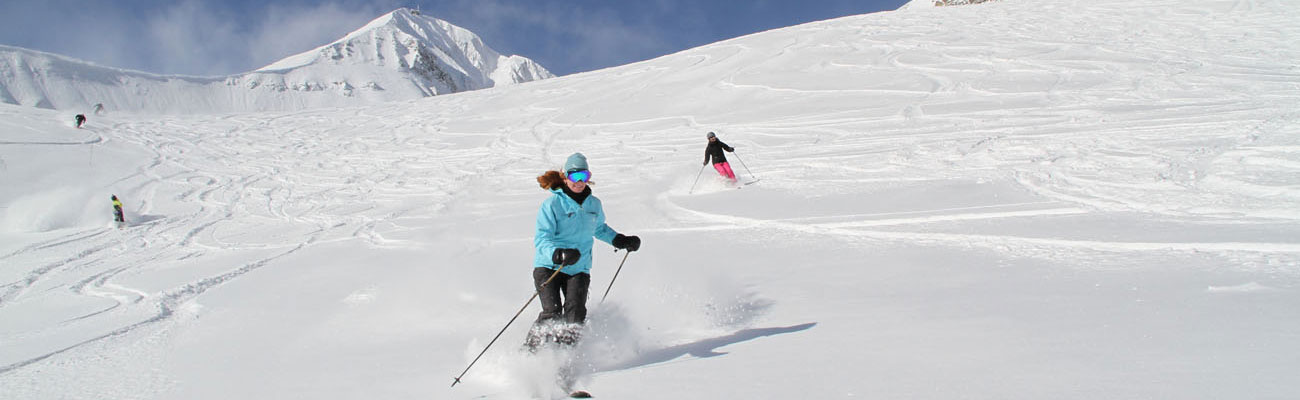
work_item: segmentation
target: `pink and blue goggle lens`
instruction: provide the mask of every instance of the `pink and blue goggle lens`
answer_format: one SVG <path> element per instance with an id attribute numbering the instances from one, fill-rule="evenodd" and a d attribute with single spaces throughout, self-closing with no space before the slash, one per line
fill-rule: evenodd
<path id="1" fill-rule="evenodd" d="M 586 170 L 575 170 L 567 172 L 567 176 L 570 181 L 575 182 L 586 182 L 590 180 L 591 176 L 590 171 Z"/>

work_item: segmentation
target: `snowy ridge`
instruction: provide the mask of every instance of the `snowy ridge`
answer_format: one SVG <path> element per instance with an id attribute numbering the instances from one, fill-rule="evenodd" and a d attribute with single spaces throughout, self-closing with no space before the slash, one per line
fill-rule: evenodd
<path id="1" fill-rule="evenodd" d="M 73 129 L 70 112 L 0 105 L 0 368 L 0 393 L 20 399 L 223 399 L 240 398 L 549 399 L 561 392 L 554 371 L 569 366 L 578 389 L 611 399 L 851 399 L 1284 399 L 1299 393 L 1300 345 L 1300 104 L 1300 10 L 1281 1 L 1004 0 L 970 7 L 928 7 L 830 20 L 749 35 L 644 62 L 510 87 L 373 106 L 227 115 L 106 115 Z M 533 179 L 577 150 L 587 154 L 611 228 L 643 238 L 604 304 L 593 298 L 586 339 L 571 353 L 529 355 L 518 348 L 538 307 L 534 303 L 453 390 L 451 381 L 533 293 L 531 267 L 536 209 L 546 195 Z M 708 130 L 737 149 L 726 155 L 741 178 L 760 181 L 736 190 L 701 162 Z M 591 292 L 603 293 L 624 254 L 596 244 Z M 132 225 L 119 231 L 110 222 L 109 194 L 121 197 Z"/>
<path id="2" fill-rule="evenodd" d="M 912 0 L 898 8 L 901 10 L 905 9 L 918 8 L 957 6 L 979 4 L 997 0 Z"/>
<path id="3" fill-rule="evenodd" d="M 205 97 L 212 87 L 222 85 L 223 78 L 213 78 L 178 76 L 162 76 L 145 72 L 106 67 L 63 56 L 15 47 L 0 45 L 0 102 L 47 109 L 66 109 L 89 114 L 95 104 L 104 103 L 108 110 L 133 110 L 167 112 L 195 111 L 217 107 L 221 99 Z"/>
<path id="4" fill-rule="evenodd" d="M 338 41 L 311 51 L 292 56 L 262 68 L 256 72 L 296 71 L 285 75 L 290 80 L 296 74 L 309 74 L 315 70 L 337 66 L 348 66 L 345 71 L 355 71 L 357 66 L 376 67 L 382 70 L 411 71 L 427 95 L 443 94 L 554 77 L 549 72 L 527 58 L 516 56 L 503 56 L 482 43 L 481 39 L 472 32 L 435 18 L 414 14 L 408 9 L 403 8 L 381 17 Z"/>
<path id="5" fill-rule="evenodd" d="M 290 110 L 370 104 L 474 90 L 550 78 L 554 76 L 532 60 L 519 56 L 503 56 L 485 45 L 474 33 L 429 16 L 413 15 L 406 9 L 399 9 L 377 19 L 335 43 L 289 57 L 253 72 L 222 77 L 166 76 L 99 66 L 62 56 L 0 45 L 0 102 L 12 104 L 89 113 L 94 105 L 102 103 L 109 112 L 120 111 L 179 114 Z"/>

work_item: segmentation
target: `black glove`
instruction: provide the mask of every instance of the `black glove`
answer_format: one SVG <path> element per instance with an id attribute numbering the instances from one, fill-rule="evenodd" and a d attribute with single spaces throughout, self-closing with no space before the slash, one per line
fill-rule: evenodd
<path id="1" fill-rule="evenodd" d="M 576 264 L 581 257 L 580 253 L 577 249 L 569 248 L 558 248 L 553 252 L 552 259 L 552 263 L 557 265 L 566 266 Z"/>
<path id="2" fill-rule="evenodd" d="M 641 241 L 638 236 L 626 236 L 621 234 L 617 234 L 612 241 L 613 246 L 618 249 L 625 249 L 631 252 L 635 252 L 639 249 Z"/>

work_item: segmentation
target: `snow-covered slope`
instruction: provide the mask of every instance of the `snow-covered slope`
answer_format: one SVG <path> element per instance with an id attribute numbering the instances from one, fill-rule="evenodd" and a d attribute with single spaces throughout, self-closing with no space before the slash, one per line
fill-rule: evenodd
<path id="1" fill-rule="evenodd" d="M 100 66 L 62 56 L 0 45 L 0 102 L 86 113 L 96 104 L 103 104 L 106 110 L 157 113 L 210 113 L 288 110 L 370 104 L 494 87 L 554 77 L 544 68 L 525 57 L 501 55 L 484 44 L 475 34 L 445 21 L 399 9 L 377 19 L 340 40 L 314 50 L 288 57 L 259 70 L 225 77 L 164 76 Z"/>
<path id="2" fill-rule="evenodd" d="M 579 387 L 609 399 L 1287 399 L 1300 392 L 1300 307 L 1300 26 L 1296 7 L 1281 1 L 1006 0 L 965 7 L 926 7 L 818 22 L 742 37 L 626 66 L 503 88 L 366 107 L 218 116 L 107 115 L 75 130 L 70 113 L 0 104 L 0 391 L 15 399 L 525 399 L 553 397 L 556 366 L 571 361 Z M 642 250 L 629 256 L 606 302 L 599 301 L 623 255 L 600 243 L 594 251 L 590 326 L 575 354 L 519 352 L 535 302 L 455 388 L 447 387 L 530 296 L 535 213 L 545 195 L 533 178 L 575 151 L 587 153 L 611 227 L 643 238 Z M 734 190 L 701 162 L 708 130 L 737 149 L 726 156 L 749 185 Z M 111 227 L 108 195 L 123 198 L 132 225 L 122 231 Z"/>

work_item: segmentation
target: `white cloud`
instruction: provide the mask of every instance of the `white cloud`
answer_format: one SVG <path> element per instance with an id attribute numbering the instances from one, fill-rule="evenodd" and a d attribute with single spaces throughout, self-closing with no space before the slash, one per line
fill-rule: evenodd
<path id="1" fill-rule="evenodd" d="M 55 0 L 0 2 L 0 43 L 66 55 L 108 66 L 141 70 L 154 73 L 200 75 L 222 75 L 250 71 L 290 55 L 309 50 L 337 39 L 384 13 L 396 8 L 394 0 L 365 1 L 343 0 L 311 5 L 258 4 L 251 10 L 233 9 L 230 2 L 189 0 L 173 2 L 134 1 L 123 4 Z"/>
<path id="2" fill-rule="evenodd" d="M 240 26 L 221 12 L 194 0 L 187 0 L 172 6 L 150 19 L 145 25 L 146 32 L 145 41 L 152 50 L 153 64 L 167 72 L 183 72 L 207 75 L 228 72 L 242 61 L 236 57 L 240 44 Z"/>
<path id="3" fill-rule="evenodd" d="M 250 71 L 287 57 L 331 42 L 398 7 L 414 5 L 408 0 L 337 0 L 314 4 L 294 4 L 302 1 L 255 3 L 239 6 L 234 2 L 206 0 L 135 0 L 128 2 L 83 2 L 71 0 L 26 1 L 0 1 L 0 43 L 57 53 L 109 66 L 166 74 L 221 75 Z M 565 1 L 445 0 L 425 3 L 424 11 L 479 33 L 490 46 L 502 52 L 527 56 L 558 72 L 565 73 L 637 61 L 680 49 L 680 44 L 669 42 L 687 26 L 695 26 L 700 17 L 696 6 L 674 0 L 655 0 L 641 8 L 641 15 L 628 12 L 629 6 L 599 3 L 581 6 Z M 669 27 L 655 21 L 669 12 L 678 23 Z"/>
<path id="4" fill-rule="evenodd" d="M 204 74 L 226 74 L 250 71 L 278 60 L 334 41 L 391 9 L 371 4 L 349 4 L 333 2 L 304 6 L 269 5 L 262 9 L 238 12 L 227 9 L 215 9 L 212 4 L 190 0 L 171 7 L 165 13 L 151 21 L 150 32 L 160 49 L 160 56 L 183 57 L 179 59 L 158 60 L 169 71 L 197 71 Z"/>

